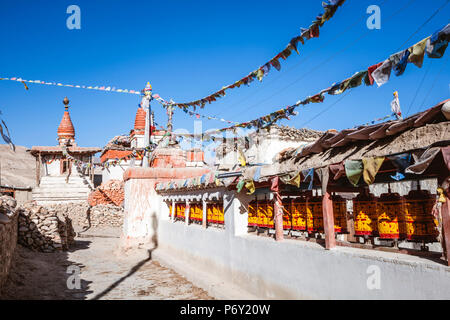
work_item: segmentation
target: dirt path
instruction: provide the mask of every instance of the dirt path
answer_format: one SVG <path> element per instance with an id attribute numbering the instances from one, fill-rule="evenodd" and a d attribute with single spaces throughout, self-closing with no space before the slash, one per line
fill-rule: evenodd
<path id="1" fill-rule="evenodd" d="M 96 230 L 81 238 L 77 236 L 75 246 L 68 252 L 62 252 L 46 254 L 34 252 L 19 246 L 15 262 L 15 266 L 5 287 L 3 299 L 156 299 L 212 299 L 206 292 L 200 289 L 172 270 L 161 266 L 158 262 L 151 260 L 151 252 L 143 249 L 130 252 L 118 254 L 116 249 L 119 241 L 117 230 L 108 230 L 104 232 Z M 69 276 L 69 283 L 76 283 L 73 273 L 67 273 L 68 267 L 80 270 L 80 289 L 68 289 L 67 282 Z"/>

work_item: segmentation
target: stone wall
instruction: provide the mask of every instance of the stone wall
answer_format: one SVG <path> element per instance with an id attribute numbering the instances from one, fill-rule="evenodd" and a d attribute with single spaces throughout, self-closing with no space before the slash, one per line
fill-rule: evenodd
<path id="1" fill-rule="evenodd" d="M 91 208 L 90 217 L 92 227 L 102 227 L 106 226 L 111 227 L 122 227 L 123 223 L 124 216 L 124 212 L 122 207 L 118 207 L 114 205 L 109 204 L 107 205 L 98 205 Z"/>
<path id="2" fill-rule="evenodd" d="M 0 198 L 0 291 L 9 273 L 12 259 L 17 243 L 17 226 L 18 212 L 16 209 L 16 201 L 12 197 L 2 196 Z"/>
<path id="3" fill-rule="evenodd" d="M 123 223 L 123 208 L 111 204 L 105 205 L 99 205 L 91 207 L 86 203 L 81 204 L 79 203 L 69 203 L 67 204 L 60 204 L 48 205 L 49 209 L 65 214 L 72 220 L 73 225 L 79 228 L 96 227 L 121 227 Z"/>
<path id="4" fill-rule="evenodd" d="M 74 241 L 75 234 L 71 220 L 66 213 L 48 209 L 37 204 L 30 202 L 23 205 L 18 209 L 19 213 L 19 219 L 18 242 L 25 247 L 35 251 L 48 252 L 52 252 L 56 250 L 68 250 L 70 246 Z"/>

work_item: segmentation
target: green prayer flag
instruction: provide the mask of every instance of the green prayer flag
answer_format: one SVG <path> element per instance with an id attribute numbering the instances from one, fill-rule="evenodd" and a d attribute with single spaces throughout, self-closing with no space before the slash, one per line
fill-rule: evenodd
<path id="1" fill-rule="evenodd" d="M 237 185 L 237 192 L 240 193 L 245 184 L 245 181 L 244 180 L 240 180 Z"/>
<path id="2" fill-rule="evenodd" d="M 351 184 L 356 187 L 358 186 L 358 183 L 363 173 L 363 162 L 360 160 L 346 160 L 344 164 L 347 177 Z"/>

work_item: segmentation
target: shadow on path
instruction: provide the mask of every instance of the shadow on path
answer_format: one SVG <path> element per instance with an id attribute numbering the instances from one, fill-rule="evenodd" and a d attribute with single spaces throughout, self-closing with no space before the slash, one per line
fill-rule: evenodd
<path id="1" fill-rule="evenodd" d="M 152 251 L 156 249 L 155 247 L 154 249 L 152 249 L 148 250 L 148 258 L 145 259 L 136 264 L 127 274 L 119 279 L 113 283 L 106 289 L 93 297 L 91 300 L 98 300 L 102 298 L 102 297 L 106 295 L 117 287 L 124 281 L 135 273 L 144 265 L 148 262 L 152 260 Z"/>

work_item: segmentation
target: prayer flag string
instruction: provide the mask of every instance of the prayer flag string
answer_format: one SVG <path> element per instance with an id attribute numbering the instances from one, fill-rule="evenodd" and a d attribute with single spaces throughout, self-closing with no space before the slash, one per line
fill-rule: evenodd
<path id="1" fill-rule="evenodd" d="M 80 88 L 81 89 L 96 90 L 109 92 L 113 92 L 130 94 L 141 95 L 141 90 L 126 89 L 122 89 L 111 86 L 91 86 L 81 85 L 65 84 L 57 82 L 44 81 L 40 80 L 29 80 L 23 79 L 19 77 L 10 77 L 12 78 L 4 77 L 0 77 L 0 80 L 13 81 L 20 82 L 24 84 L 26 90 L 29 89 L 26 83 L 31 83 L 36 84 L 56 86 L 63 87 Z"/>
<path id="2" fill-rule="evenodd" d="M 377 64 L 371 66 L 364 70 L 357 72 L 352 76 L 340 82 L 336 83 L 314 95 L 308 97 L 282 109 L 278 110 L 260 118 L 222 129 L 207 131 L 205 133 L 196 135 L 192 134 L 177 134 L 180 136 L 191 137 L 200 136 L 208 140 L 212 135 L 227 131 L 231 131 L 236 132 L 236 128 L 245 128 L 249 129 L 254 128 L 265 128 L 273 124 L 282 119 L 286 119 L 290 120 L 290 116 L 298 114 L 295 110 L 297 107 L 311 103 L 319 103 L 323 102 L 325 98 L 324 94 L 333 95 L 341 94 L 347 90 L 361 86 L 364 80 L 365 86 L 371 86 L 375 83 L 380 86 L 388 82 L 391 74 L 392 69 L 397 76 L 403 75 L 408 63 L 412 63 L 421 69 L 425 53 L 427 53 L 428 58 L 442 58 L 450 40 L 450 23 L 438 30 L 428 37 L 422 40 L 410 47 L 400 52 L 393 54 L 386 60 Z M 398 111 L 393 113 L 398 115 Z"/>
<path id="3" fill-rule="evenodd" d="M 227 90 L 231 89 L 238 88 L 242 85 L 248 85 L 256 79 L 260 81 L 270 72 L 271 68 L 276 68 L 279 72 L 281 69 L 280 59 L 286 60 L 294 50 L 299 55 L 298 45 L 300 41 L 303 45 L 306 40 L 319 37 L 319 28 L 322 27 L 325 22 L 332 18 L 337 10 L 346 0 L 330 0 L 321 3 L 324 9 L 324 13 L 318 15 L 309 28 L 301 28 L 301 32 L 299 36 L 292 38 L 286 47 L 273 58 L 269 61 L 243 78 L 229 85 L 223 87 L 219 90 L 202 99 L 184 103 L 175 103 L 174 105 L 180 108 L 185 109 L 191 107 L 195 110 L 196 106 L 203 108 L 207 103 L 211 103 L 224 96 L 225 96 Z"/>

